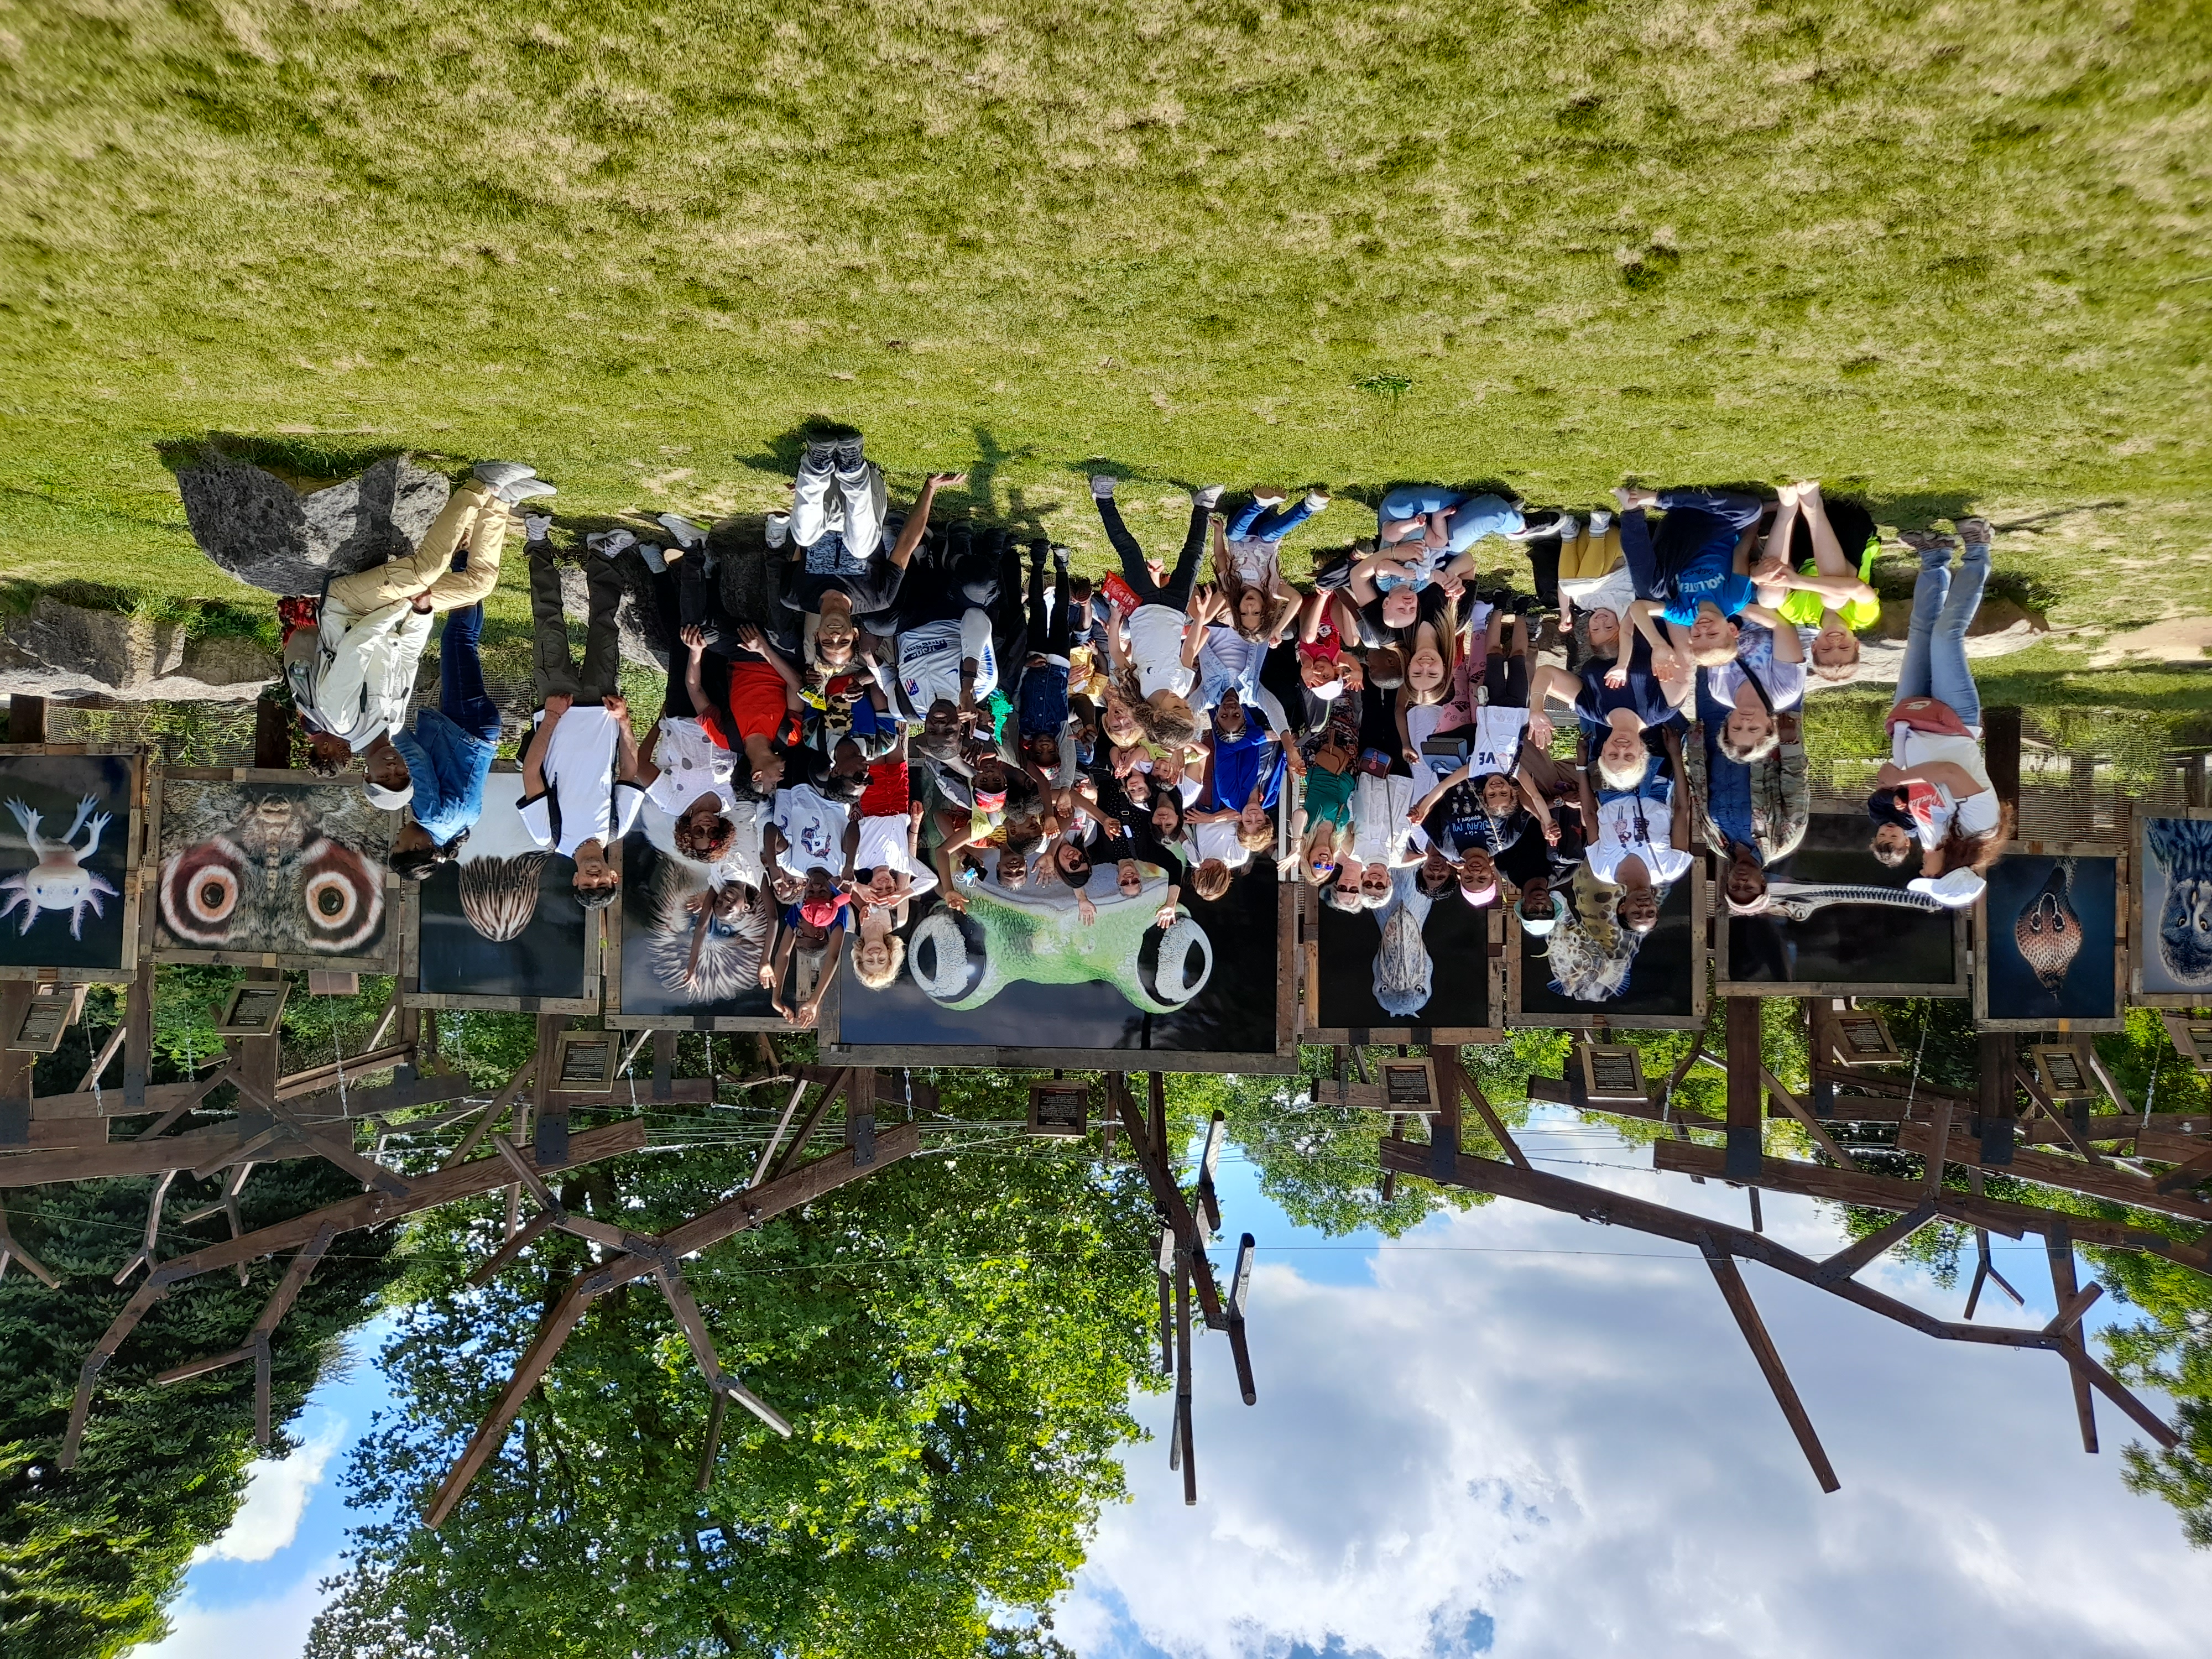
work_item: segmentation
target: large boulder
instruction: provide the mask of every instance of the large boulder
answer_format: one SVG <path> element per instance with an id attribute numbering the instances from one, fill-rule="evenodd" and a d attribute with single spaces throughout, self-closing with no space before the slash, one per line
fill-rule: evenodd
<path id="1" fill-rule="evenodd" d="M 193 538 L 216 564 L 241 580 L 282 596 L 319 595 L 330 577 L 355 573 L 414 552 L 450 496 L 447 478 L 397 455 L 375 462 L 357 477 L 303 495 L 277 475 L 210 449 L 176 475 Z"/>
<path id="2" fill-rule="evenodd" d="M 278 672 L 274 653 L 252 639 L 221 636 L 187 639 L 182 624 L 111 611 L 77 606 L 40 594 L 27 612 L 0 617 L 0 691 L 70 701 L 252 701 Z"/>

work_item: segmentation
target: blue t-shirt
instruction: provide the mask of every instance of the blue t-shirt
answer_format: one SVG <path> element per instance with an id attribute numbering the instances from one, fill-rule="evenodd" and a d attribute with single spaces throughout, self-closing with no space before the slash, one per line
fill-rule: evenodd
<path id="1" fill-rule="evenodd" d="M 1226 737 L 1216 728 L 1213 734 L 1213 757 L 1203 805 L 1208 810 L 1242 810 L 1256 786 L 1261 788 L 1262 804 L 1272 810 L 1278 803 L 1285 763 L 1261 711 L 1248 707 L 1244 730 L 1236 738 Z"/>
<path id="2" fill-rule="evenodd" d="M 1686 627 L 1695 623 L 1700 602 L 1714 603 L 1724 617 L 1734 617 L 1755 599 L 1755 590 L 1748 577 L 1733 570 L 1732 549 L 1705 549 L 1674 576 L 1674 596 L 1662 613 L 1668 621 Z"/>

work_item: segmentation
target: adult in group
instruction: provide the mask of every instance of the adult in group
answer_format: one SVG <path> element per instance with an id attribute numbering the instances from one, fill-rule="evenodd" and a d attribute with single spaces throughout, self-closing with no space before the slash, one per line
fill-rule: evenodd
<path id="1" fill-rule="evenodd" d="M 1954 572 L 1950 538 L 1915 538 L 1921 561 L 1908 641 L 1894 704 L 1886 722 L 1893 744 L 1892 760 L 1879 772 L 1868 809 L 1875 821 L 1874 851 L 1886 864 L 1902 865 L 1918 844 L 1922 873 L 1908 884 L 1950 907 L 1970 905 L 1986 885 L 1982 873 L 1999 854 L 2010 829 L 2011 811 L 1990 784 L 1981 746 L 1981 702 L 1964 646 L 1965 635 L 1978 606 L 1990 568 L 1990 531 L 1986 520 L 1971 517 L 1957 525 L 1963 551 Z"/>
<path id="2" fill-rule="evenodd" d="M 858 556 L 809 562 L 805 548 L 794 545 L 792 560 L 801 567 L 787 580 L 781 603 L 799 618 L 801 658 L 809 668 L 832 676 L 852 670 L 865 630 L 886 638 L 895 634 L 901 592 L 916 550 L 923 544 L 938 491 L 965 483 L 964 473 L 940 472 L 930 474 L 894 542 L 886 549 L 878 542 L 859 550 Z"/>
<path id="3" fill-rule="evenodd" d="M 1826 501 L 1816 479 L 1780 485 L 1776 514 L 1765 544 L 1765 560 L 1751 573 L 1763 599 L 1800 632 L 1813 672 L 1831 682 L 1848 682 L 1856 672 L 1861 653 L 1858 635 L 1878 623 L 1882 607 L 1871 582 L 1871 570 L 1881 543 L 1870 514 L 1856 501 Z M 1792 585 L 1783 580 L 1794 570 L 1799 580 Z"/>
<path id="4" fill-rule="evenodd" d="M 1090 479 L 1093 495 L 1107 538 L 1121 559 L 1122 580 L 1135 604 L 1118 630 L 1109 625 L 1106 637 L 1114 672 L 1108 694 L 1109 732 L 1119 742 L 1132 733 L 1154 751 L 1194 742 L 1199 726 L 1188 698 L 1196 685 L 1196 656 L 1204 630 L 1189 623 L 1188 613 L 1211 515 L 1224 493 L 1223 485 L 1208 485 L 1193 492 L 1188 533 L 1171 571 L 1163 579 L 1155 579 L 1142 550 L 1122 520 L 1115 500 L 1115 477 L 1099 473 Z"/>
<path id="5" fill-rule="evenodd" d="M 1608 787 L 1601 772 L 1597 787 L 1583 774 L 1583 815 L 1594 826 L 1584 857 L 1584 867 L 1592 877 L 1619 890 L 1614 915 L 1620 927 L 1642 936 L 1656 925 L 1666 889 L 1688 873 L 1695 860 L 1688 790 L 1679 782 L 1682 771 L 1678 733 L 1671 726 L 1662 731 L 1673 775 L 1649 773 L 1631 787 Z"/>
<path id="6" fill-rule="evenodd" d="M 331 580 L 322 598 L 316 628 L 295 632 L 284 647 L 284 673 L 295 710 L 308 735 L 308 767 L 319 775 L 333 775 L 402 724 L 435 614 L 478 605 L 496 584 L 504 543 L 516 502 L 556 494 L 555 487 L 521 463 L 487 462 L 477 465 L 470 481 L 453 491 L 413 556 Z M 380 805 L 394 810 L 407 799 L 410 774 L 403 755 L 385 743 L 368 769 L 369 794 Z M 541 545 L 550 519 L 532 519 L 532 546 Z"/>
<path id="7" fill-rule="evenodd" d="M 398 751 L 410 778 L 404 797 L 409 814 L 394 837 L 390 867 L 404 879 L 425 879 L 439 865 L 453 859 L 482 814 L 484 786 L 501 732 L 501 713 L 485 689 L 479 654 L 483 608 L 480 603 L 448 612 L 441 636 L 439 707 L 418 711 L 411 731 L 395 728 L 386 740 Z"/>

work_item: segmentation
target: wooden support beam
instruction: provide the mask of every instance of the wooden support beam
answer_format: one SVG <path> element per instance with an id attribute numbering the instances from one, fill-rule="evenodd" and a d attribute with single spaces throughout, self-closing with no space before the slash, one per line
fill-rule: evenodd
<path id="1" fill-rule="evenodd" d="M 1901 1244 L 1940 1217 L 1936 1204 L 1930 1200 L 1821 1261 L 1814 1281 L 1824 1287 L 1838 1279 L 1850 1277 L 1889 1249 Z"/>
<path id="2" fill-rule="evenodd" d="M 750 1184 L 757 1187 L 764 1181 L 793 1116 L 808 1086 L 808 1081 L 803 1075 L 795 1085 L 781 1117 L 763 1149 Z"/>
<path id="3" fill-rule="evenodd" d="M 482 1288 L 489 1284 L 561 1218 L 562 1212 L 556 1209 L 543 1209 L 527 1220 L 513 1234 L 506 1237 L 491 1256 L 469 1276 L 468 1284 L 473 1288 Z"/>
<path id="4" fill-rule="evenodd" d="M 1189 1255 L 1193 1285 L 1203 1316 L 1209 1328 L 1219 1328 L 1226 1316 L 1194 1216 L 1170 1167 L 1164 1144 L 1164 1104 L 1157 1105 L 1151 1123 L 1139 1110 L 1122 1073 L 1109 1073 L 1106 1083 L 1109 1104 L 1117 1111 L 1161 1215 L 1182 1249 Z M 1159 1139 L 1155 1138 L 1154 1122 L 1158 1122 Z"/>
<path id="5" fill-rule="evenodd" d="M 1449 1161 L 1458 1156 L 1462 1143 L 1462 1098 L 1473 1099 L 1474 1089 L 1462 1063 L 1456 1045 L 1431 1045 L 1431 1055 L 1435 1079 L 1437 1109 L 1430 1115 L 1430 1141 L 1432 1155 L 1443 1168 L 1449 1169 Z M 1493 1131 L 1502 1146 L 1517 1158 L 1519 1150 L 1499 1121 Z M 1486 1100 L 1480 1109 L 1487 1121 L 1497 1121 Z"/>
<path id="6" fill-rule="evenodd" d="M 1762 1077 L 1760 1004 L 1757 998 L 1733 997 L 1726 999 L 1726 1059 L 1727 1170 L 1729 1179 L 1741 1179 L 1756 1171 L 1761 1155 L 1763 1121 L 1759 1095 Z"/>
<path id="7" fill-rule="evenodd" d="M 14 1237 L 3 1206 L 0 1206 L 0 1277 L 3 1277 L 10 1262 L 17 1262 L 50 1290 L 59 1290 L 59 1279 L 34 1256 L 26 1250 Z"/>
<path id="8" fill-rule="evenodd" d="M 555 1302 L 488 1416 L 425 1509 L 425 1523 L 434 1529 L 448 1516 L 481 1468 L 502 1443 L 524 1399 L 540 1382 L 563 1344 L 597 1297 L 773 1218 L 919 1151 L 919 1128 L 901 1124 L 878 1137 L 876 1164 L 866 1170 L 856 1167 L 850 1149 L 840 1149 L 763 1185 L 743 1189 L 731 1199 L 658 1237 L 653 1255 L 623 1252 L 573 1279 Z"/>
<path id="9" fill-rule="evenodd" d="M 541 1013 L 538 1016 L 536 1052 L 541 1059 L 533 1080 L 532 1118 L 535 1154 L 540 1163 L 555 1163 L 563 1158 L 569 1133 L 569 1108 L 558 1099 L 553 1085 L 558 1083 L 550 1058 L 562 1033 L 570 1022 L 568 1015 Z"/>
<path id="10" fill-rule="evenodd" d="M 789 1142 L 770 1168 L 769 1180 L 779 1180 L 794 1168 L 833 1105 L 848 1094 L 853 1080 L 853 1068 L 840 1068 L 838 1078 L 823 1086 L 821 1093 L 803 1118 Z"/>
<path id="11" fill-rule="evenodd" d="M 46 700 L 42 696 L 17 692 L 9 694 L 6 740 L 10 744 L 39 744 L 47 742 Z"/>
<path id="12" fill-rule="evenodd" d="M 1256 1384 L 1249 1351 L 1245 1314 L 1255 1245 L 1254 1236 L 1249 1232 L 1242 1235 L 1225 1305 L 1228 1317 L 1226 1328 L 1242 1400 L 1248 1406 L 1256 1405 Z"/>
<path id="13" fill-rule="evenodd" d="M 1937 1102 L 1928 1139 L 1923 1191 L 1931 1203 L 1942 1191 L 1953 1109 L 1950 1102 Z"/>
<path id="14" fill-rule="evenodd" d="M 1779 1103 L 1791 1118 L 1797 1121 L 1813 1140 L 1839 1167 L 1849 1169 L 1856 1167 L 1852 1159 L 1832 1137 L 1826 1127 L 1776 1078 L 1771 1070 L 1761 1065 L 1759 1074 L 1771 1101 Z"/>
<path id="15" fill-rule="evenodd" d="M 672 1087 L 677 1054 L 677 1034 L 671 1030 L 656 1030 L 652 1033 L 653 1062 L 652 1098 L 657 1102 L 666 1102 L 673 1098 Z"/>
<path id="16" fill-rule="evenodd" d="M 1978 1112 L 1981 1127 L 1978 1163 L 1984 1167 L 2005 1167 L 2013 1161 L 2017 1106 L 2015 1042 L 2008 1032 L 1984 1032 L 1978 1040 L 1979 1082 Z"/>
<path id="17" fill-rule="evenodd" d="M 1839 1489 L 1839 1480 L 1732 1256 L 1710 1240 L 1701 1242 L 1701 1250 L 1823 1492 L 1831 1494 Z"/>
<path id="18" fill-rule="evenodd" d="M 2081 1295 L 2076 1281 L 2071 1233 L 2062 1220 L 2045 1231 L 2045 1243 L 2051 1269 L 2054 1295 L 2062 1318 Z M 2084 1451 L 2094 1455 L 2099 1449 L 2090 1379 L 2078 1368 L 2069 1368 L 2069 1377 Z M 2075 1321 L 2088 1305 L 2085 1300 L 2073 1316 Z M 2065 1328 L 2070 1334 L 2073 1322 L 2069 1321 Z"/>
<path id="19" fill-rule="evenodd" d="M 710 1492 L 714 1469 L 719 1449 L 722 1428 L 730 1398 L 724 1391 L 715 1390 L 713 1395 L 707 1433 L 695 1490 L 702 1494 Z"/>
<path id="20" fill-rule="evenodd" d="M 1193 1384 L 1191 1306 L 1192 1275 L 1189 1252 L 1178 1249 L 1175 1287 L 1175 1307 L 1177 1367 L 1175 1403 L 1176 1444 L 1180 1448 L 1184 1501 L 1188 1507 L 1198 1503 L 1194 1446 L 1192 1441 Z"/>
<path id="21" fill-rule="evenodd" d="M 134 1114 L 146 1109 L 145 1099 L 151 1060 L 151 1045 L 155 991 L 155 969 L 149 955 L 140 962 L 126 994 L 125 1017 L 125 1033 L 123 1086 L 125 1112 Z"/>
<path id="22" fill-rule="evenodd" d="M 1439 1092 L 1449 1097 L 1459 1094 L 1474 1106 L 1492 1135 L 1511 1162 L 1518 1167 L 1531 1167 L 1528 1157 L 1463 1065 L 1455 1045 L 1431 1050 L 1437 1062 Z M 1456 1158 L 1459 1150 L 1456 1133 L 1450 1142 L 1451 1156 Z"/>
<path id="23" fill-rule="evenodd" d="M 531 1086 L 539 1064 L 539 1056 L 533 1053 L 493 1098 L 488 1108 L 449 1156 L 441 1169 L 451 1170 L 467 1161 L 482 1140 L 510 1109 L 523 1090 Z"/>
<path id="24" fill-rule="evenodd" d="M 2202 1224 L 2212 1224 L 2212 1204 L 2188 1194 L 2162 1192 L 2154 1182 L 2106 1164 L 2091 1164 L 2057 1153 L 2021 1147 L 2015 1149 L 2004 1171 L 2014 1177 L 2186 1219 Z M 1934 1146 L 1930 1127 L 1910 1122 L 1899 1127 L 1898 1149 L 1926 1156 Z M 1950 1161 L 1979 1167 L 1978 1148 L 1972 1143 L 1954 1140 L 1949 1148 Z"/>

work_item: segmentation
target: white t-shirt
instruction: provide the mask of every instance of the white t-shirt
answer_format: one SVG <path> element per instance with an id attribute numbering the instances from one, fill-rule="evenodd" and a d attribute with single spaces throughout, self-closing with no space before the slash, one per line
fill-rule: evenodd
<path id="1" fill-rule="evenodd" d="M 2001 820 L 2000 802 L 1989 780 L 1980 744 L 1967 736 L 1922 731 L 1899 721 L 1892 728 L 1893 764 L 1905 770 L 1936 762 L 1949 762 L 1962 767 L 1982 787 L 1962 801 L 1942 785 L 1923 786 L 1933 789 L 1937 803 L 1931 810 L 1914 805 L 1923 845 L 1931 848 L 1942 843 L 1954 814 L 1960 830 L 1970 836 L 1981 836 L 1996 828 Z"/>
<path id="2" fill-rule="evenodd" d="M 1415 704 L 1405 707 L 1405 723 L 1408 741 L 1406 755 L 1417 798 L 1427 796 L 1451 768 L 1447 764 L 1438 767 L 1443 757 L 1432 760 L 1421 753 L 1422 744 L 1434 734 L 1444 712 L 1443 705 Z"/>
<path id="3" fill-rule="evenodd" d="M 1493 773 L 1513 775 L 1528 723 L 1529 712 L 1524 708 L 1488 704 L 1477 708 L 1473 725 L 1461 729 L 1471 743 L 1468 762 L 1470 777 L 1477 779 Z"/>
<path id="4" fill-rule="evenodd" d="M 730 848 L 713 870 L 715 884 L 725 885 L 734 883 L 757 888 L 765 878 L 761 856 L 761 822 L 765 803 L 747 801 L 731 804 L 725 811 L 736 828 Z"/>
<path id="5" fill-rule="evenodd" d="M 988 615 L 973 608 L 961 618 L 924 624 L 902 630 L 899 637 L 898 671 L 902 687 L 916 719 L 925 714 L 934 702 L 940 699 L 957 704 L 961 696 L 960 673 L 962 660 L 972 657 L 978 664 L 972 692 L 978 703 L 997 687 L 999 679 Z"/>
<path id="6" fill-rule="evenodd" d="M 1626 797 L 1598 804 L 1598 832 L 1590 838 L 1584 858 L 1590 873 L 1604 882 L 1616 883 L 1620 866 L 1630 857 L 1641 859 L 1655 884 L 1666 886 L 1680 878 L 1691 867 L 1694 856 L 1667 844 L 1672 824 L 1669 801 Z"/>
<path id="7" fill-rule="evenodd" d="M 1189 828 L 1193 866 L 1210 859 L 1217 859 L 1233 870 L 1249 863 L 1252 854 L 1237 841 L 1238 822 L 1233 817 L 1217 822 L 1192 823 Z"/>
<path id="8" fill-rule="evenodd" d="M 803 878 L 811 867 L 825 867 L 834 877 L 843 870 L 842 839 L 850 817 L 848 805 L 825 799 L 811 786 L 803 784 L 776 791 L 772 821 L 789 844 L 778 860 L 785 869 Z"/>
<path id="9" fill-rule="evenodd" d="M 1559 579 L 1558 588 L 1563 599 L 1571 601 L 1577 612 L 1589 613 L 1601 609 L 1613 611 L 1625 630 L 1629 627 L 1629 609 L 1634 599 L 1633 580 L 1625 562 L 1596 577 Z"/>
<path id="10" fill-rule="evenodd" d="M 1279 541 L 1249 538 L 1227 539 L 1225 544 L 1232 568 L 1243 586 L 1270 590 L 1279 572 Z"/>
<path id="11" fill-rule="evenodd" d="M 912 893 L 919 895 L 937 886 L 937 876 L 926 862 L 910 856 L 908 843 L 910 818 L 905 815 L 863 817 L 860 822 L 858 847 L 854 865 L 856 871 L 887 868 L 912 878 Z"/>
<path id="12" fill-rule="evenodd" d="M 1129 653 L 1143 695 L 1148 697 L 1163 690 L 1186 696 L 1195 683 L 1195 672 L 1182 663 L 1185 617 L 1182 611 L 1161 605 L 1140 605 L 1128 620 Z"/>
<path id="13" fill-rule="evenodd" d="M 1352 805 L 1354 832 L 1353 855 L 1363 863 L 1389 863 L 1410 842 L 1425 850 L 1427 838 L 1420 829 L 1408 822 L 1407 815 L 1414 804 L 1413 781 L 1409 777 L 1362 773 L 1356 781 Z"/>
<path id="14" fill-rule="evenodd" d="M 726 787 L 734 775 L 735 762 L 731 751 L 712 742 L 696 718 L 664 718 L 659 723 L 659 738 L 653 757 L 659 773 L 647 792 L 651 799 L 673 817 L 680 817 L 695 799 L 704 793 L 720 793 L 726 805 L 729 799 Z"/>
<path id="15" fill-rule="evenodd" d="M 1773 653 L 1773 632 L 1757 623 L 1746 623 L 1741 629 L 1736 658 L 1711 671 L 1708 680 L 1709 693 L 1723 703 L 1732 703 L 1747 673 L 1756 677 L 1776 712 L 1785 712 L 1802 705 L 1808 672 L 1803 661 L 1794 663 L 1780 660 Z"/>
<path id="16" fill-rule="evenodd" d="M 522 800 L 518 809 L 525 827 L 537 845 L 570 858 L 585 842 L 595 840 L 610 848 L 634 826 L 646 793 L 633 782 L 614 779 L 618 741 L 614 718 L 602 706 L 574 705 L 565 713 L 554 727 L 541 765 L 548 793 Z M 553 823 L 553 799 L 557 797 L 559 823 L 557 833 Z"/>

